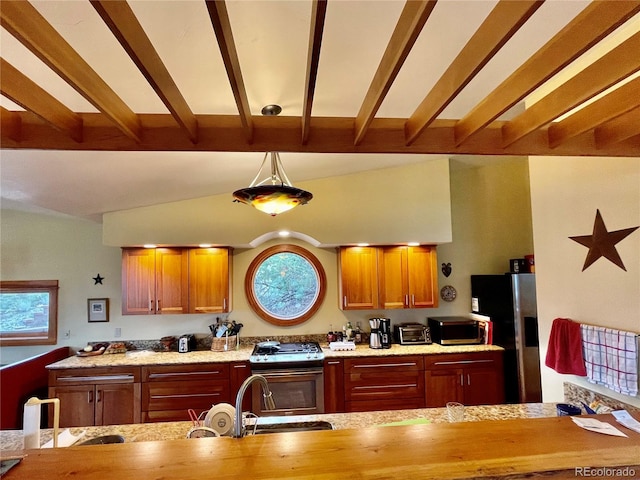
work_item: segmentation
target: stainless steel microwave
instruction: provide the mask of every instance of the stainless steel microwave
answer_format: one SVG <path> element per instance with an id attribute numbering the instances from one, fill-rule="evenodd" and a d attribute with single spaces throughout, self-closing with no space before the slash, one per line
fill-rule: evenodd
<path id="1" fill-rule="evenodd" d="M 432 340 L 443 345 L 461 345 L 478 344 L 482 343 L 482 333 L 477 321 L 466 317 L 433 317 L 427 318 Z"/>

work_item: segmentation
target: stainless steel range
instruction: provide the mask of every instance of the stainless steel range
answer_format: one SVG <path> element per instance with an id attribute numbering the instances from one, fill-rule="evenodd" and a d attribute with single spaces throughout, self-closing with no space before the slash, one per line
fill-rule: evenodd
<path id="1" fill-rule="evenodd" d="M 259 388 L 253 388 L 252 399 L 252 411 L 260 416 L 281 415 L 318 414 L 324 413 L 323 361 L 324 355 L 318 342 L 288 343 L 282 343 L 271 341 L 256 344 L 250 358 L 250 362 L 253 374 L 259 374 L 267 378 L 276 406 L 276 410 L 266 410 L 262 396 Z"/>

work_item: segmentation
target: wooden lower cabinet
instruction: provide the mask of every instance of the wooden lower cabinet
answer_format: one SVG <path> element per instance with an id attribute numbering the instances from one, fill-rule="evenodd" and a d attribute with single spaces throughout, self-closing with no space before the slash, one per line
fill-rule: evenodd
<path id="1" fill-rule="evenodd" d="M 456 401 L 468 405 L 497 404 L 504 403 L 505 398 L 503 368 L 503 352 L 483 352 L 471 354 L 452 354 L 425 356 L 425 375 L 426 407 L 441 407 L 450 401 Z"/>
<path id="2" fill-rule="evenodd" d="M 246 362 L 230 362 L 230 387 L 231 399 L 230 403 L 235 406 L 235 401 L 239 388 L 246 379 L 251 376 L 251 368 L 250 364 L 247 360 Z M 244 411 L 251 411 L 252 406 L 251 395 L 251 389 L 245 393 L 242 405 Z"/>
<path id="3" fill-rule="evenodd" d="M 60 398 L 60 427 L 115 425 L 124 424 L 139 423 L 141 419 L 140 402 L 141 395 L 139 367 L 104 367 L 102 368 L 53 370 L 49 372 L 49 398 Z M 51 410 L 49 417 L 51 426 L 53 419 L 53 414 Z"/>
<path id="4" fill-rule="evenodd" d="M 204 411 L 210 409 L 212 405 L 224 402 L 230 402 L 229 371 L 230 364 L 226 363 L 216 363 L 212 364 L 166 365 L 148 366 L 142 367 L 142 422 L 175 421 L 189 421 L 188 409 L 193 409 L 199 414 Z"/>
<path id="5" fill-rule="evenodd" d="M 345 411 L 345 399 L 344 376 L 344 361 L 341 359 L 325 359 L 323 368 L 324 378 L 324 407 L 325 413 L 340 413 Z"/>
<path id="6" fill-rule="evenodd" d="M 391 357 L 369 357 L 344 360 L 344 375 L 345 411 L 350 412 L 399 409 L 420 408 L 425 406 L 424 361 L 422 356 L 393 356 Z"/>

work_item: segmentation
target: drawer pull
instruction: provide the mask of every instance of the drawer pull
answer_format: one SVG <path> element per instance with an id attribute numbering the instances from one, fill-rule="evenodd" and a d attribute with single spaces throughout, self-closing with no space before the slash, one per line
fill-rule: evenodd
<path id="1" fill-rule="evenodd" d="M 151 399 L 157 399 L 178 398 L 184 398 L 201 397 L 220 396 L 221 394 L 217 392 L 213 393 L 204 393 L 190 394 L 156 395 L 151 394 Z"/>
<path id="2" fill-rule="evenodd" d="M 450 361 L 446 361 L 436 362 L 432 365 L 449 365 L 470 364 L 491 363 L 495 362 L 494 361 L 494 360 L 489 359 L 485 359 L 483 360 L 472 360 Z"/>
<path id="3" fill-rule="evenodd" d="M 234 365 L 233 368 L 247 368 L 248 366 L 244 364 L 240 364 L 242 365 Z"/>
<path id="4" fill-rule="evenodd" d="M 415 388 L 419 385 L 415 384 L 399 384 L 395 385 L 390 385 L 360 386 L 356 386 L 352 388 L 355 390 L 362 390 L 379 389 L 402 388 Z"/>
<path id="5" fill-rule="evenodd" d="M 327 364 L 330 365 L 336 365 L 340 364 L 340 361 L 328 361 Z"/>
<path id="6" fill-rule="evenodd" d="M 189 376 L 212 375 L 218 375 L 222 373 L 219 371 L 204 371 L 200 372 L 184 372 L 162 373 L 153 373 L 149 374 L 149 379 L 165 378 L 169 377 L 182 376 Z"/>
<path id="7" fill-rule="evenodd" d="M 353 365 L 353 368 L 369 368 L 392 367 L 407 367 L 416 366 L 418 365 L 414 362 L 409 362 L 405 363 L 400 363 L 378 364 L 371 364 Z"/>
<path id="8" fill-rule="evenodd" d="M 98 383 L 108 381 L 115 381 L 128 382 L 133 381 L 134 377 L 133 375 L 105 375 L 103 376 L 84 376 L 62 377 L 58 377 L 56 381 L 58 383 L 79 382 L 94 383 Z"/>

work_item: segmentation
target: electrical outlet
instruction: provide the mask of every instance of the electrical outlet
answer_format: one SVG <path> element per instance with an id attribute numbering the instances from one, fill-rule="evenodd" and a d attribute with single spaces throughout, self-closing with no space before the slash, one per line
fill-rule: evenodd
<path id="1" fill-rule="evenodd" d="M 71 330 L 65 330 L 63 333 L 63 339 L 70 339 L 71 335 Z"/>
<path id="2" fill-rule="evenodd" d="M 114 333 L 114 337 L 116 338 L 120 338 L 121 336 L 121 329 L 120 327 L 116 327 Z"/>

